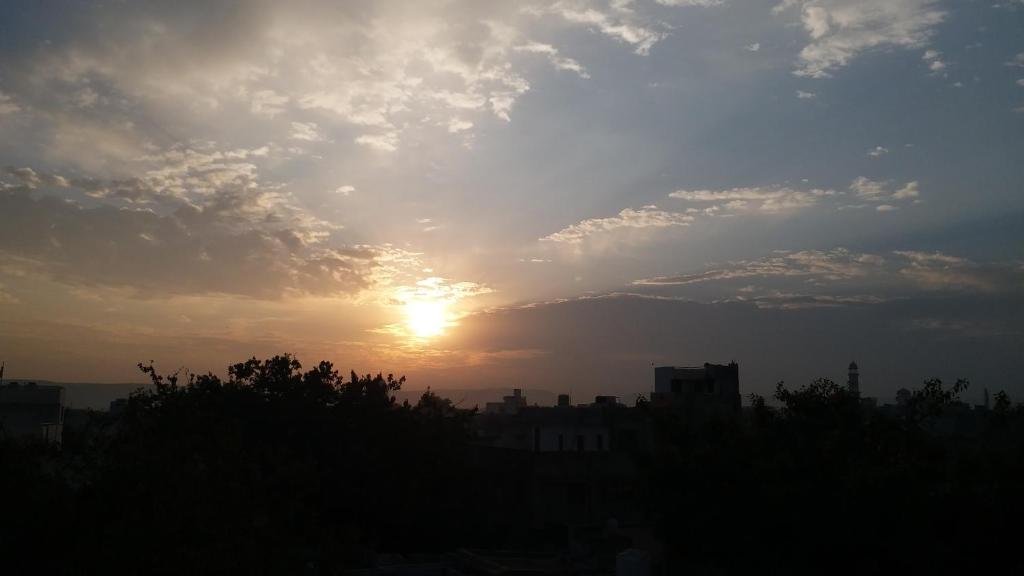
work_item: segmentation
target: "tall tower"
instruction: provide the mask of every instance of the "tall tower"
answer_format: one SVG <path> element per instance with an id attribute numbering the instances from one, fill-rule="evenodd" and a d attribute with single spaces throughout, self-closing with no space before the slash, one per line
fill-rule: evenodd
<path id="1" fill-rule="evenodd" d="M 860 394 L 859 385 L 859 375 L 857 363 L 851 361 L 848 368 L 848 380 L 847 385 L 849 392 L 857 396 Z"/>

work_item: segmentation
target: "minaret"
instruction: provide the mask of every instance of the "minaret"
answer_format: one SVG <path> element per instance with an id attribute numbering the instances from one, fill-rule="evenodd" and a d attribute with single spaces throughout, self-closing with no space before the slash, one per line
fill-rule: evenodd
<path id="1" fill-rule="evenodd" d="M 859 375 L 857 363 L 851 361 L 848 368 L 848 381 L 847 383 L 848 391 L 857 396 L 860 394 L 859 385 Z"/>

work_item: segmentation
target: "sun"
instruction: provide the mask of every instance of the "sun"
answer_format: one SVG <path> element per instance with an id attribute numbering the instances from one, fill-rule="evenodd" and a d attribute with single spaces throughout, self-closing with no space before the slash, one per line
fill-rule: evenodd
<path id="1" fill-rule="evenodd" d="M 405 303 L 406 325 L 412 334 L 419 338 L 428 338 L 441 335 L 448 324 L 447 302 L 441 300 L 413 300 Z"/>

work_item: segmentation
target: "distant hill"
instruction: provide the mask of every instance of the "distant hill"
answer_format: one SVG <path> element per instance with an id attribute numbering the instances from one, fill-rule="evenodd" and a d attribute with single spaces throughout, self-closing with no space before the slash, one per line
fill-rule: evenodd
<path id="1" fill-rule="evenodd" d="M 33 379 L 16 378 L 14 379 L 5 379 L 4 383 L 18 382 L 22 383 L 34 382 L 40 385 L 54 385 L 64 387 L 65 391 L 65 402 L 69 408 L 79 409 L 107 410 L 111 401 L 120 398 L 125 398 L 133 391 L 139 388 L 148 388 L 150 384 L 136 383 L 78 383 L 58 382 Z"/>

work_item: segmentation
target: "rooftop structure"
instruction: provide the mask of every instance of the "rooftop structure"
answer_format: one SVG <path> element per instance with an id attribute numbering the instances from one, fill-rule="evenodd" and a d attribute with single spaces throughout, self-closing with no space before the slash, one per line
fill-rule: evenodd
<path id="1" fill-rule="evenodd" d="M 732 362 L 727 365 L 722 365 L 706 363 L 702 366 L 694 367 L 664 366 L 655 368 L 654 390 L 652 394 L 652 404 L 662 406 L 672 406 L 680 408 L 690 417 L 701 418 L 713 415 L 733 416 L 739 413 L 741 403 L 739 389 L 738 364 Z"/>
<path id="2" fill-rule="evenodd" d="M 513 394 L 509 396 L 504 396 L 502 402 L 487 402 L 485 406 L 485 413 L 490 414 L 504 414 L 509 415 L 518 413 L 519 410 L 527 406 L 526 397 L 522 394 L 522 390 L 517 388 L 513 390 Z"/>
<path id="3" fill-rule="evenodd" d="M 65 400 L 64 387 L 38 385 L 34 382 L 24 383 L 12 382 L 6 385 L 0 385 L 0 426 L 5 434 L 16 437 L 38 437 L 50 442 L 61 443 L 62 437 Z"/>

